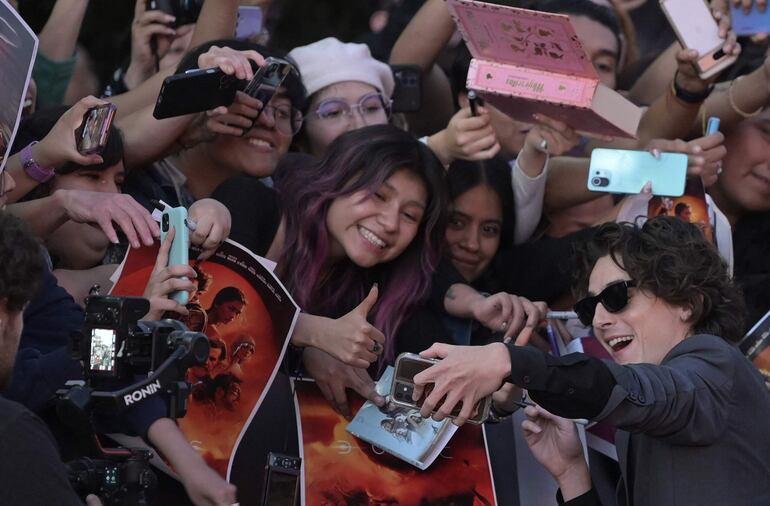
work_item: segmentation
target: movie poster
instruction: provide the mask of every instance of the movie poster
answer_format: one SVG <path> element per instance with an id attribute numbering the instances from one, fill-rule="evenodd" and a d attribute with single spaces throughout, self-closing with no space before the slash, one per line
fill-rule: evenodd
<path id="1" fill-rule="evenodd" d="M 22 110 L 24 106 L 25 97 L 37 50 L 38 41 L 35 35 L 18 14 L 5 0 L 0 0 L 0 90 L 2 94 L 2 100 L 0 104 L 0 173 L 4 169 L 7 156 L 17 129 Z"/>
<path id="2" fill-rule="evenodd" d="M 187 380 L 192 386 L 187 415 L 177 422 L 190 442 L 201 454 L 208 464 L 226 478 L 230 480 L 234 458 L 242 438 L 259 412 L 262 402 L 278 371 L 299 309 L 278 280 L 253 254 L 231 241 L 226 241 L 211 258 L 203 262 L 191 262 L 197 273 L 198 290 L 191 295 L 187 308 L 190 314 L 184 321 L 190 329 L 203 332 L 209 337 L 211 347 L 207 364 L 188 369 Z M 158 251 L 158 246 L 129 251 L 112 292 L 116 295 L 142 295 Z M 245 466 L 264 466 L 264 458 L 258 461 L 241 460 Z M 191 247 L 190 258 L 196 258 L 200 250 Z M 239 488 L 252 486 L 254 483 L 238 484 Z"/>
<path id="3" fill-rule="evenodd" d="M 710 221 L 703 183 L 699 178 L 687 178 L 684 193 L 681 197 L 665 197 L 655 196 L 649 201 L 648 210 L 648 218 L 664 215 L 677 217 L 684 221 L 694 224 L 702 231 L 707 239 L 713 243 L 713 228 Z"/>
<path id="4" fill-rule="evenodd" d="M 302 481 L 303 504 L 310 506 L 338 506 L 379 504 L 395 506 L 436 506 L 440 505 L 485 506 L 497 504 L 482 426 L 466 424 L 459 429 L 441 454 L 429 468 L 423 471 L 355 437 L 346 431 L 349 421 L 335 412 L 313 381 L 295 381 L 298 424 L 301 428 L 303 468 Z M 364 400 L 348 391 L 352 412 L 357 412 Z"/>

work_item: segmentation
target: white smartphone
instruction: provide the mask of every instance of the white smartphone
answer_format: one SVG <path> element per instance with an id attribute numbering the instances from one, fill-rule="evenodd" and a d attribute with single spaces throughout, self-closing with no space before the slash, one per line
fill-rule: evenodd
<path id="1" fill-rule="evenodd" d="M 663 11 L 676 34 L 679 41 L 684 48 L 697 50 L 699 55 L 696 65 L 700 79 L 708 79 L 735 62 L 738 57 L 725 54 L 722 48 L 725 42 L 719 35 L 719 29 L 716 21 L 713 17 L 709 5 L 703 0 L 660 0 L 660 4 Z"/>

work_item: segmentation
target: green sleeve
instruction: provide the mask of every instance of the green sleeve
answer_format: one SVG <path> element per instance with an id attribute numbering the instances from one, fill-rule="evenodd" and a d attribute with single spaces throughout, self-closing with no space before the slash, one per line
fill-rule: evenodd
<path id="1" fill-rule="evenodd" d="M 63 103 L 65 93 L 73 74 L 76 60 L 74 56 L 71 58 L 61 61 L 55 61 L 48 59 L 43 53 L 38 52 L 33 70 L 33 76 L 36 82 L 38 90 L 38 105 L 42 108 L 60 105 Z"/>

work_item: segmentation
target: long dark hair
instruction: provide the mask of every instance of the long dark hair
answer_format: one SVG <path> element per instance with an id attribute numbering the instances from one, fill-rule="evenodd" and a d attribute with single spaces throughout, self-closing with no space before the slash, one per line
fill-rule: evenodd
<path id="1" fill-rule="evenodd" d="M 576 287 L 577 299 L 585 295 L 590 274 L 599 258 L 610 255 L 613 261 L 635 281 L 637 288 L 650 293 L 672 305 L 692 309 L 691 324 L 694 332 L 716 335 L 735 343 L 743 336 L 744 301 L 741 293 L 733 283 L 726 263 L 716 249 L 696 226 L 675 217 L 659 216 L 645 222 L 643 226 L 627 223 L 608 223 L 601 226 L 591 240 L 578 250 L 578 273 Z"/>
<path id="2" fill-rule="evenodd" d="M 323 159 L 297 174 L 279 188 L 285 203 L 286 239 L 278 264 L 283 279 L 298 304 L 306 311 L 337 317 L 358 305 L 365 296 L 373 282 L 379 282 L 379 298 L 372 312 L 373 322 L 386 336 L 385 362 L 392 363 L 395 357 L 395 335 L 402 322 L 429 294 L 431 277 L 439 261 L 444 232 L 447 195 L 443 168 L 430 149 L 407 133 L 389 125 L 375 125 L 345 133 L 332 143 Z M 418 176 L 424 183 L 428 197 L 426 211 L 415 238 L 399 257 L 386 264 L 363 270 L 348 259 L 328 267 L 329 249 L 329 234 L 325 217 L 334 200 L 364 190 L 374 193 L 397 170 L 407 170 Z"/>

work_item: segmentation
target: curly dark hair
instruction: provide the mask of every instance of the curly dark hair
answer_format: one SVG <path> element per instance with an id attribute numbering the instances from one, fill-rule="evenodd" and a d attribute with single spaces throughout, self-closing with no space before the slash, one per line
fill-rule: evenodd
<path id="1" fill-rule="evenodd" d="M 589 276 L 598 259 L 607 255 L 636 282 L 636 287 L 662 299 L 670 305 L 689 308 L 692 312 L 691 321 L 693 332 L 716 335 L 735 343 L 743 336 L 745 307 L 741 292 L 732 282 L 727 265 L 716 249 L 696 226 L 675 217 L 659 216 L 647 221 L 642 227 L 629 223 L 608 223 L 601 226 L 591 240 L 578 249 L 578 267 L 575 291 L 578 298 L 586 295 Z"/>
<path id="2" fill-rule="evenodd" d="M 43 273 L 44 265 L 40 246 L 26 226 L 19 218 L 0 210 L 0 301 L 5 301 L 5 305 L 8 310 L 13 312 L 22 310 L 35 293 L 38 287 Z"/>

